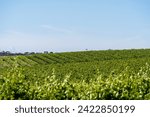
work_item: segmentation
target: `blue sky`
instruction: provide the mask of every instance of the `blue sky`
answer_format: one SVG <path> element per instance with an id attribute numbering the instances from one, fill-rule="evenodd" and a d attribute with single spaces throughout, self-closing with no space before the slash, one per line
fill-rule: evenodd
<path id="1" fill-rule="evenodd" d="M 92 50 L 115 49 L 145 48 L 150 48 L 150 0 L 0 0 L 0 51 L 5 50 L 14 52 L 37 51 L 52 51 L 56 52 L 69 51 L 78 51 L 87 49 Z"/>

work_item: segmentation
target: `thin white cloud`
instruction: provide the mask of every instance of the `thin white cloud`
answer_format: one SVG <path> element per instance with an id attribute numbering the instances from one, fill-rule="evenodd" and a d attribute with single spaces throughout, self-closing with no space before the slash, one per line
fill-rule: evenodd
<path id="1" fill-rule="evenodd" d="M 0 51 L 2 50 L 19 51 L 17 52 L 24 51 L 36 51 L 34 52 L 47 50 L 50 51 L 73 51 L 89 49 L 89 50 L 100 49 L 117 49 L 136 48 L 145 48 L 150 46 L 150 45 L 148 42 L 147 37 L 142 36 L 144 35 L 136 34 L 138 35 L 122 36 L 116 37 L 115 39 L 110 37 L 104 37 L 103 39 L 99 39 L 98 35 L 94 37 L 94 35 L 89 36 L 89 34 L 85 35 L 77 35 L 74 33 L 70 35 L 71 34 L 66 33 L 61 35 L 57 34 L 56 35 L 52 30 L 52 34 L 45 34 L 39 33 L 39 35 L 37 34 L 32 34 L 18 31 L 14 30 L 9 30 L 11 31 L 6 31 L 1 35 L 0 36 Z M 50 30 L 50 27 L 46 25 L 43 25 L 43 28 Z M 53 28 L 53 29 L 57 30 L 54 28 Z M 58 34 L 60 32 L 59 30 Z"/>
<path id="2" fill-rule="evenodd" d="M 42 25 L 39 27 L 41 27 L 50 31 L 58 32 L 63 33 L 72 33 L 72 31 L 68 29 L 58 27 L 54 27 L 49 25 Z"/>
<path id="3" fill-rule="evenodd" d="M 7 30 L 9 31 L 4 31 L 7 33 L 11 35 L 25 35 L 23 34 L 25 33 L 14 30 Z"/>

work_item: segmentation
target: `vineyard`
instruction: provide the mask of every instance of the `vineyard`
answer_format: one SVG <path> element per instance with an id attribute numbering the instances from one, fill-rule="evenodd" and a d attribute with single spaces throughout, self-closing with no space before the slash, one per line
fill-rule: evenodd
<path id="1" fill-rule="evenodd" d="M 29 55 L 7 56 L 0 56 L 0 99 L 15 100 L 13 99 L 22 100 L 84 100 L 143 100 L 150 99 L 150 49 L 133 49 L 131 50 L 113 50 L 93 51 L 71 52 L 58 53 L 38 54 Z"/>

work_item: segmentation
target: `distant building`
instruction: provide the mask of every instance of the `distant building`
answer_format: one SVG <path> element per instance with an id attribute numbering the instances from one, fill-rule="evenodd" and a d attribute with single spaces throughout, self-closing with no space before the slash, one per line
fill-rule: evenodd
<path id="1" fill-rule="evenodd" d="M 48 51 L 44 51 L 44 54 L 48 54 Z"/>

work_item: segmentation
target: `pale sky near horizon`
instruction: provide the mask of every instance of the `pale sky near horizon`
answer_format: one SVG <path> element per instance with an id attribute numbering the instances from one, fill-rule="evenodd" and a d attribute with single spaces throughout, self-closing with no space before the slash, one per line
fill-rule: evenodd
<path id="1" fill-rule="evenodd" d="M 116 49 L 122 49 L 145 48 L 150 48 L 150 0 L 0 0 L 0 51 L 22 52 L 29 51 L 33 51 L 37 52 L 42 51 L 52 51 L 56 52 L 69 51 L 78 51 L 87 49 L 90 50 Z"/>

